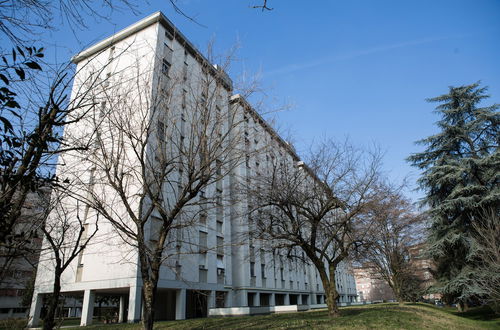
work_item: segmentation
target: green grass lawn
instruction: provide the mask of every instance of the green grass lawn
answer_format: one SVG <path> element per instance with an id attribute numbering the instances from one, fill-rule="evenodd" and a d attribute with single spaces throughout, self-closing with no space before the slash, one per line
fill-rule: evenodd
<path id="1" fill-rule="evenodd" d="M 460 314 L 454 309 L 439 308 L 425 304 L 408 304 L 401 306 L 394 304 L 374 304 L 376 305 L 355 306 L 341 308 L 341 317 L 334 319 L 328 318 L 326 310 L 259 316 L 251 316 L 196 319 L 177 321 L 165 321 L 155 323 L 155 329 L 305 329 L 309 328 L 320 329 L 500 329 L 500 317 L 494 314 L 486 307 L 473 309 L 467 313 Z M 113 325 L 95 325 L 84 328 L 109 330 L 128 329 L 133 330 L 141 328 L 138 324 L 117 324 Z"/>

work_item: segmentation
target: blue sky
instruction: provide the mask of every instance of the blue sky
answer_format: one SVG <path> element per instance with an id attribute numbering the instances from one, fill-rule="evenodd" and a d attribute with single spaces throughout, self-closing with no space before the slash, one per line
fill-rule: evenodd
<path id="1" fill-rule="evenodd" d="M 264 12 L 250 8 L 257 0 L 179 0 L 178 5 L 201 24 L 196 24 L 175 13 L 167 1 L 151 0 L 149 4 L 138 7 L 140 14 L 135 15 L 128 10 L 113 13 L 109 21 L 95 20 L 89 17 L 89 28 L 72 32 L 66 27 L 42 36 L 57 48 L 48 49 L 49 60 L 64 61 L 84 47 L 105 37 L 160 9 L 195 44 L 202 50 L 210 39 L 215 38 L 218 50 L 222 51 L 239 42 L 238 60 L 230 73 L 234 76 L 244 71 L 261 73 L 261 82 L 268 95 L 279 103 L 294 104 L 291 110 L 276 114 L 278 126 L 290 128 L 299 151 L 323 136 L 341 139 L 348 135 L 355 143 L 366 145 L 376 143 L 386 151 L 385 168 L 395 181 L 409 175 L 414 182 L 419 173 L 404 161 L 410 153 L 422 150 L 413 142 L 436 132 L 434 122 L 439 118 L 432 112 L 435 105 L 427 103 L 424 99 L 445 93 L 450 85 L 470 84 L 479 80 L 490 87 L 491 103 L 500 103 L 500 1 L 423 0 L 419 1 L 333 1 L 267 0 L 273 11 Z M 421 193 L 411 193 L 415 200 Z"/>

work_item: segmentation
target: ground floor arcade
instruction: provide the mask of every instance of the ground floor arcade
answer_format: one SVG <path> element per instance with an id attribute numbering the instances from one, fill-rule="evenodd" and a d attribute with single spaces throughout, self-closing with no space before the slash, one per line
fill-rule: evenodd
<path id="1" fill-rule="evenodd" d="M 205 317 L 215 315 L 235 315 L 274 312 L 284 309 L 279 307 L 288 306 L 300 306 L 297 310 L 324 307 L 325 297 L 322 293 L 318 293 L 271 290 L 240 289 L 234 290 L 228 288 L 216 290 L 210 290 L 182 288 L 171 289 L 167 288 L 159 288 L 155 304 L 155 320 L 179 320 L 189 318 Z M 140 286 L 130 286 L 130 287 L 107 289 L 86 289 L 82 291 L 63 292 L 63 294 L 81 302 L 78 306 L 64 311 L 69 316 L 76 317 L 80 316 L 80 326 L 91 325 L 97 313 L 101 316 L 100 303 L 103 297 L 108 297 L 113 299 L 106 299 L 107 309 L 112 311 L 111 322 L 127 323 L 139 322 L 141 318 L 142 295 Z M 35 293 L 31 307 L 29 327 L 39 326 L 43 307 L 44 293 Z M 95 312 L 98 307 L 99 313 Z"/>

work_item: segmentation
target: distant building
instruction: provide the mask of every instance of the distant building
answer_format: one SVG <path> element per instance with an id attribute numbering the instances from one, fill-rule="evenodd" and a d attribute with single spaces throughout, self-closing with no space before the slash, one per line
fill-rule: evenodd
<path id="1" fill-rule="evenodd" d="M 30 290 L 30 281 L 34 281 L 34 278 L 39 255 L 39 250 L 42 244 L 42 234 L 38 229 L 42 225 L 47 212 L 46 211 L 47 201 L 51 192 L 47 188 L 42 188 L 37 191 L 28 193 L 19 218 L 13 231 L 18 234 L 24 233 L 37 232 L 28 242 L 23 239 L 15 239 L 12 244 L 0 247 L 0 319 L 26 317 L 29 309 L 29 305 L 23 305 L 22 301 L 27 289 Z M 24 234 L 20 237 L 26 237 Z"/>
<path id="2" fill-rule="evenodd" d="M 357 301 L 361 301 L 366 302 L 394 300 L 395 298 L 392 290 L 387 283 L 378 276 L 375 275 L 373 268 L 366 265 L 359 267 L 354 267 L 353 271 L 356 284 L 357 297 Z"/>
<path id="3" fill-rule="evenodd" d="M 78 64 L 76 82 L 95 64 L 109 64 L 101 74 L 109 79 L 106 86 L 109 95 L 120 95 L 120 86 L 112 84 L 116 69 L 127 74 L 133 64 L 140 66 L 141 78 L 145 81 L 169 81 L 173 73 L 179 73 L 183 78 L 178 85 L 179 102 L 168 109 L 180 119 L 174 126 L 158 125 L 162 130 L 160 136 L 168 136 L 171 129 L 184 140 L 184 133 L 190 126 L 190 115 L 186 102 L 206 103 L 206 96 L 203 91 L 197 92 L 196 100 L 190 100 L 193 94 L 186 91 L 191 80 L 202 75 L 214 75 L 217 79 L 217 112 L 236 114 L 235 120 L 242 123 L 241 134 L 246 140 L 237 148 L 249 151 L 247 159 L 214 185 L 207 188 L 199 198 L 204 198 L 205 194 L 221 198 L 213 212 L 200 211 L 199 221 L 186 231 L 178 231 L 176 248 L 179 252 L 161 269 L 155 311 L 155 319 L 181 319 L 207 316 L 210 309 L 227 308 L 226 314 L 262 312 L 278 306 L 291 305 L 302 305 L 304 309 L 325 306 L 324 290 L 314 265 L 287 258 L 285 251 L 266 251 L 259 240 L 247 239 L 243 244 L 230 244 L 238 239 L 239 234 L 251 230 L 249 219 L 241 215 L 247 213 L 249 201 L 225 205 L 222 201 L 232 200 L 234 182 L 242 178 L 249 180 L 272 164 L 271 157 L 254 157 L 251 151 L 260 149 L 263 144 L 271 145 L 283 162 L 297 162 L 298 158 L 293 150 L 261 117 L 241 95 L 233 95 L 232 80 L 217 67 L 213 66 L 162 13 L 158 12 L 142 20 L 85 50 L 73 59 Z M 138 322 L 141 316 L 141 294 L 142 284 L 135 247 L 124 243 L 111 225 L 102 220 L 98 230 L 108 233 L 106 237 L 88 246 L 63 275 L 62 293 L 83 296 L 81 325 L 91 324 L 96 295 L 106 294 L 118 297 L 120 302 L 119 321 Z M 36 281 L 36 290 L 30 312 L 30 325 L 35 326 L 39 320 L 43 296 L 52 292 L 51 261 L 47 260 L 39 263 Z M 336 275 L 340 303 L 354 301 L 356 292 L 353 275 L 341 265 Z M 155 240 L 154 213 L 146 230 L 147 240 Z M 71 163 L 82 168 L 82 176 L 89 176 L 89 165 Z M 197 253 L 181 253 L 189 246 L 197 246 Z M 92 227 L 94 218 L 86 218 L 83 223 Z M 85 130 L 76 123 L 68 130 Z M 112 212 L 123 213 L 127 217 L 125 210 L 115 208 Z M 178 180 L 183 180 L 182 171 L 177 172 Z M 172 193 L 176 193 L 178 187 L 172 187 Z M 106 198 L 113 198 L 112 191 Z M 128 93 L 122 97 L 134 97 Z M 143 182 L 135 182 L 140 188 Z"/>
<path id="4" fill-rule="evenodd" d="M 392 290 L 385 280 L 381 278 L 376 269 L 368 264 L 363 264 L 362 266 L 354 267 L 353 270 L 356 281 L 356 288 L 358 295 L 358 301 L 368 301 L 391 300 L 395 299 Z M 432 274 L 433 265 L 432 260 L 425 256 L 425 243 L 420 243 L 409 248 L 410 266 L 414 271 L 414 274 L 420 279 L 422 290 L 424 293 L 435 281 Z M 423 295 L 423 299 L 440 299 L 440 294 L 429 294 L 427 293 Z"/>
<path id="5" fill-rule="evenodd" d="M 425 250 L 426 246 L 425 243 L 415 245 L 409 249 L 410 261 L 412 266 L 415 270 L 415 274 L 422 282 L 422 289 L 424 292 L 436 282 L 432 274 L 432 271 L 435 267 L 431 259 L 425 256 Z M 441 295 L 434 293 L 426 293 L 422 298 L 432 300 L 437 299 L 441 299 Z"/>

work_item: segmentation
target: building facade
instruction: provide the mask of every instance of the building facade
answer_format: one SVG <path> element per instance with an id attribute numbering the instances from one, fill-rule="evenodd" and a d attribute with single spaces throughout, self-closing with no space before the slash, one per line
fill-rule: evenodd
<path id="1" fill-rule="evenodd" d="M 252 232 L 252 222 L 249 216 L 249 203 L 235 187 L 242 181 L 251 182 L 251 178 L 267 171 L 274 157 L 281 157 L 282 161 L 295 162 L 299 160 L 292 148 L 273 130 L 241 95 L 234 95 L 232 81 L 220 67 L 212 65 L 173 25 L 162 13 L 158 12 L 98 43 L 74 57 L 77 68 L 72 98 L 87 88 L 84 82 L 97 75 L 101 82 L 93 90 L 101 88 L 108 98 L 104 100 L 97 94 L 94 102 L 102 109 L 87 115 L 95 124 L 96 118 L 103 123 L 113 116 L 139 127 L 145 121 L 156 121 L 157 146 L 165 145 L 166 151 L 178 144 L 200 144 L 191 133 L 198 108 L 208 109 L 207 103 L 213 102 L 211 111 L 225 120 L 212 134 L 233 145 L 231 149 L 241 161 L 228 162 L 221 179 L 206 187 L 197 198 L 200 203 L 189 208 L 192 221 L 175 232 L 167 249 L 170 253 L 161 270 L 155 307 L 155 319 L 180 319 L 213 315 L 241 314 L 276 310 L 276 306 L 300 306 L 304 308 L 324 306 L 324 291 L 318 274 L 312 265 L 288 258 L 285 251 L 266 249 L 266 243 L 247 234 Z M 142 282 L 136 247 L 132 244 L 127 244 L 110 223 L 100 219 L 98 232 L 94 240 L 68 268 L 62 278 L 62 294 L 83 295 L 81 326 L 92 323 L 93 308 L 96 296 L 107 295 L 119 297 L 120 303 L 118 321 L 136 322 L 140 319 Z M 116 193 L 101 187 L 95 168 L 87 164 L 85 159 L 68 154 L 57 171 L 61 177 L 69 167 L 79 180 L 95 187 L 107 201 L 116 199 Z M 30 325 L 38 324 L 43 297 L 52 291 L 51 254 L 41 257 L 38 268 L 34 296 L 30 314 Z M 342 266 L 337 274 L 340 302 L 354 301 L 356 294 L 354 277 Z M 89 129 L 91 122 L 80 121 L 65 127 L 65 135 L 90 136 Z M 182 162 L 175 169 L 178 187 L 162 187 L 168 196 L 177 194 L 186 175 Z M 153 211 L 146 233 L 150 241 L 156 241 L 156 215 Z M 88 232 L 95 228 L 99 217 L 87 210 L 84 221 Z M 130 177 L 130 195 L 133 200 L 145 183 Z M 95 134 L 105 136 L 100 141 L 110 148 L 116 132 L 109 131 Z M 127 223 L 127 210 L 115 206 L 112 211 Z M 203 209 L 203 199 L 208 197 L 215 201 L 211 207 Z M 140 166 L 132 157 L 126 157 L 131 169 Z M 162 120 L 162 111 L 168 111 L 169 120 Z M 132 211 L 139 212 L 140 204 L 137 200 Z M 158 158 L 158 150 L 151 153 L 152 160 Z M 121 102 L 121 106 L 111 107 L 113 101 Z M 208 85 L 199 84 L 202 80 L 212 81 Z M 131 151 L 124 147 L 122 151 L 125 155 Z M 142 95 L 137 89 L 147 90 Z"/>
<path id="2" fill-rule="evenodd" d="M 390 301 L 395 300 L 395 298 L 392 290 L 389 286 L 386 281 L 382 279 L 374 273 L 374 269 L 368 265 L 364 265 L 360 267 L 354 267 L 353 270 L 356 284 L 357 294 L 357 301 L 362 302 L 373 302 Z"/>
<path id="3" fill-rule="evenodd" d="M 427 248 L 425 243 L 421 243 L 413 246 L 409 249 L 410 261 L 411 265 L 415 271 L 415 274 L 420 281 L 423 295 L 423 299 L 433 301 L 441 299 L 441 294 L 437 293 L 430 293 L 429 290 L 436 282 L 432 273 L 435 269 L 435 266 L 432 260 L 425 253 Z"/>

